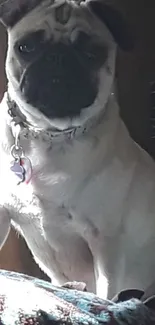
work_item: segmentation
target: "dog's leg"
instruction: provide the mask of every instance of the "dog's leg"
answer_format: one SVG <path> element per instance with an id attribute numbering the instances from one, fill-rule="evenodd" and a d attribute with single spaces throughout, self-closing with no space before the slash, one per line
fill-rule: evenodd
<path id="1" fill-rule="evenodd" d="M 107 299 L 108 293 L 108 280 L 106 275 L 105 275 L 102 267 L 100 267 L 100 263 L 99 263 L 96 261 L 94 266 L 96 282 L 96 292 L 99 297 L 103 299 Z"/>
<path id="2" fill-rule="evenodd" d="M 103 299 L 110 299 L 116 294 L 117 290 L 117 274 L 114 269 L 114 272 L 112 272 L 112 268 L 108 268 L 107 265 L 109 264 L 104 261 L 104 265 L 100 260 L 100 257 L 98 260 L 96 257 L 94 265 L 96 282 L 96 292 L 99 297 Z"/>
<path id="3" fill-rule="evenodd" d="M 2 247 L 4 243 L 7 238 L 10 231 L 11 220 L 10 219 L 8 211 L 3 207 L 0 207 L 0 248 Z"/>
<path id="4" fill-rule="evenodd" d="M 91 249 L 93 256 L 94 262 L 94 266 L 96 282 L 96 292 L 98 296 L 105 299 L 107 298 L 111 299 L 116 293 L 117 291 L 118 281 L 118 277 L 120 280 L 120 274 L 122 270 L 121 263 L 121 253 L 119 241 L 119 236 L 109 237 L 103 236 L 103 237 L 99 235 L 99 237 L 92 241 L 91 244 Z"/>

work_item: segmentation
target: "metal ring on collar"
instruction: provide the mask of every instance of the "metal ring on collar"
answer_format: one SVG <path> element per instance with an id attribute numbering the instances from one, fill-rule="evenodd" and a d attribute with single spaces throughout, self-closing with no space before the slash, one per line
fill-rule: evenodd
<path id="1" fill-rule="evenodd" d="M 14 159 L 20 159 L 22 157 L 23 153 L 23 148 L 21 146 L 17 146 L 14 144 L 11 148 L 11 155 L 12 155 Z"/>

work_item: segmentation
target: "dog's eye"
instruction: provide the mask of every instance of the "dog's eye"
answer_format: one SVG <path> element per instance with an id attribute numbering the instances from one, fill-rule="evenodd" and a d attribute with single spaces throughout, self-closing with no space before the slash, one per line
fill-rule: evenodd
<path id="1" fill-rule="evenodd" d="M 105 57 L 107 54 L 105 47 L 95 44 L 92 41 L 90 37 L 90 36 L 85 33 L 80 31 L 78 35 L 78 36 L 74 42 L 74 48 L 84 56 L 87 61 L 89 61 L 91 65 L 94 64 L 96 65 L 96 63 L 99 64 L 102 62 L 102 64 L 105 60 Z"/>
<path id="2" fill-rule="evenodd" d="M 89 35 L 88 35 L 85 33 L 81 31 L 78 34 L 77 38 L 74 41 L 74 47 L 77 51 L 82 53 L 87 59 L 91 60 L 95 60 L 96 57 L 92 50 L 91 41 Z"/>
<path id="3" fill-rule="evenodd" d="M 89 43 L 90 45 L 90 36 L 85 33 L 81 31 L 78 33 L 78 35 L 74 41 L 74 46 L 82 50 L 82 49 L 84 50 Z"/>
<path id="4" fill-rule="evenodd" d="M 20 55 L 21 58 L 25 60 L 29 60 L 40 51 L 43 45 L 44 39 L 44 32 L 43 30 L 39 30 L 41 31 L 34 32 L 28 35 L 24 38 L 17 42 L 15 46 L 15 50 L 18 56 Z"/>
<path id="5" fill-rule="evenodd" d="M 28 42 L 29 43 L 20 44 L 19 47 L 19 51 L 23 53 L 29 53 L 35 51 L 35 47 L 34 43 Z"/>

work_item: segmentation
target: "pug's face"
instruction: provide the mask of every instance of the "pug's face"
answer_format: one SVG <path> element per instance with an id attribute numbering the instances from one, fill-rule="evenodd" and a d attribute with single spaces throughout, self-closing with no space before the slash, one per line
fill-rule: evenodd
<path id="1" fill-rule="evenodd" d="M 125 48 L 129 40 L 123 40 L 122 33 L 124 26 L 117 27 L 117 24 L 124 23 L 119 14 L 102 3 L 97 1 L 91 1 L 78 3 L 74 1 L 56 0 L 31 0 L 31 5 L 29 0 L 4 0 L 3 5 L 0 9 L 0 15 L 8 30 L 8 48 L 6 64 L 6 69 L 9 85 L 9 92 L 12 98 L 17 104 L 30 122 L 39 127 L 45 127 L 54 126 L 61 129 L 82 124 L 89 118 L 97 114 L 103 109 L 110 93 L 114 77 L 116 41 Z"/>

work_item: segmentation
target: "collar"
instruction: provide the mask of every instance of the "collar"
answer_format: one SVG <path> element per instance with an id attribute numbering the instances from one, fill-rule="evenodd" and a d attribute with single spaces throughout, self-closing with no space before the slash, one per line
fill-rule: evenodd
<path id="1" fill-rule="evenodd" d="M 82 126 L 74 127 L 63 130 L 62 131 L 57 129 L 49 130 L 41 130 L 34 127 L 27 121 L 25 116 L 23 115 L 15 101 L 11 99 L 9 93 L 7 93 L 7 99 L 8 113 L 11 118 L 12 118 L 11 122 L 11 126 L 13 135 L 14 137 L 14 130 L 15 128 L 20 126 L 20 137 L 23 136 L 24 138 L 35 139 L 39 139 L 50 143 L 57 142 L 69 141 L 79 137 L 80 136 L 85 134 L 94 126 L 98 124 L 101 120 L 101 115 L 96 117 L 91 118 Z M 105 113 L 103 111 L 102 115 Z"/>

